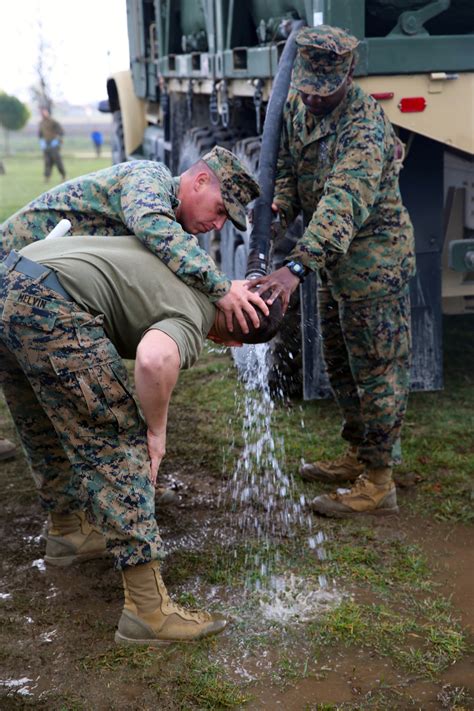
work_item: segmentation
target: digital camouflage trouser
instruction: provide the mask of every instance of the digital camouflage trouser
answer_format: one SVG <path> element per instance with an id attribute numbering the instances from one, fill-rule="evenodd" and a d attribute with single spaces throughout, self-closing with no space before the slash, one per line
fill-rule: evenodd
<path id="1" fill-rule="evenodd" d="M 44 177 L 48 179 L 51 175 L 53 167 L 56 166 L 64 181 L 66 176 L 66 174 L 64 166 L 60 152 L 60 146 L 51 146 L 46 148 L 43 152 L 44 168 Z"/>
<path id="2" fill-rule="evenodd" d="M 0 282 L 0 360 L 1 382 L 7 402 L 20 435 L 44 509 L 62 514 L 85 509 L 92 523 L 103 531 L 118 568 L 162 557 L 162 545 L 154 515 L 154 488 L 150 481 L 146 437 L 146 428 L 128 386 L 126 369 L 114 346 L 105 335 L 101 316 L 94 318 L 74 303 L 64 299 L 37 280 L 10 269 Z"/>
<path id="3" fill-rule="evenodd" d="M 331 387 L 344 418 L 342 437 L 358 447 L 359 458 L 371 468 L 393 466 L 393 449 L 399 439 L 407 404 L 410 375 L 410 303 L 408 290 L 401 295 L 353 302 L 338 302 L 333 299 L 328 289 L 319 289 L 318 296 L 321 330 L 323 341 L 323 352 Z"/>

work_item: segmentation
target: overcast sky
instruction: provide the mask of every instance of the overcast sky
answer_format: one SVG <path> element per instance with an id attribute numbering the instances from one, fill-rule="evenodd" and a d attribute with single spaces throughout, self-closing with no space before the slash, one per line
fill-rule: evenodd
<path id="1" fill-rule="evenodd" d="M 73 104 L 83 104 L 94 103 L 106 97 L 106 78 L 109 73 L 127 69 L 129 64 L 126 12 L 126 0 L 0 0 L 0 89 L 30 104 L 30 88 L 35 80 L 35 66 L 38 55 L 39 26 L 41 22 L 43 38 L 49 44 L 54 60 L 51 75 L 54 97 L 56 101 L 66 100 Z"/>

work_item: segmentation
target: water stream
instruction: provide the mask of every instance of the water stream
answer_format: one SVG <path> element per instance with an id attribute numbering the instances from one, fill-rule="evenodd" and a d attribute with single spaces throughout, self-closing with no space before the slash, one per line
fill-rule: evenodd
<path id="1" fill-rule="evenodd" d="M 245 563 L 247 591 L 260 593 L 260 607 L 265 618 L 283 621 L 295 616 L 303 619 L 313 611 L 321 611 L 333 597 L 324 574 L 319 575 L 318 585 L 308 585 L 300 578 L 283 574 L 279 568 L 278 543 L 303 531 L 307 532 L 307 545 L 313 550 L 318 562 L 326 560 L 325 537 L 322 531 L 313 531 L 313 518 L 306 505 L 305 496 L 297 493 L 293 478 L 286 465 L 284 442 L 283 437 L 275 437 L 271 428 L 275 407 L 268 384 L 269 356 L 268 343 L 234 349 L 234 357 L 243 386 L 243 394 L 239 395 L 237 406 L 243 415 L 242 432 L 243 446 L 228 485 L 227 498 L 233 511 L 237 514 L 238 526 L 243 538 L 249 541 L 249 551 Z"/>

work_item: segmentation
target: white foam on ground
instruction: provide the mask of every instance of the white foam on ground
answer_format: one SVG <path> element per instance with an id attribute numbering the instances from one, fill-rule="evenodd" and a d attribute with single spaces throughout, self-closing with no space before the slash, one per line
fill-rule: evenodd
<path id="1" fill-rule="evenodd" d="M 269 591 L 260 597 L 259 602 L 260 610 L 264 619 L 282 624 L 290 622 L 307 622 L 318 618 L 329 610 L 337 606 L 343 600 L 343 594 L 335 589 L 329 589 L 325 580 L 321 586 L 321 581 L 312 583 L 306 579 L 292 575 L 288 578 L 281 577 L 282 584 L 274 591 Z"/>
<path id="2" fill-rule="evenodd" d="M 53 631 L 42 633 L 40 636 L 41 641 L 44 643 L 48 643 L 52 642 L 57 635 L 57 630 L 51 630 Z"/>
<path id="3" fill-rule="evenodd" d="M 46 566 L 44 560 L 45 559 L 38 559 L 34 561 L 33 560 L 32 567 L 36 567 L 40 572 L 45 572 L 46 570 Z"/>
<path id="4" fill-rule="evenodd" d="M 16 693 L 22 695 L 27 696 L 32 694 L 31 690 L 29 689 L 28 684 L 32 681 L 29 677 L 24 677 L 19 679 L 8 679 L 4 680 L 0 679 L 0 686 L 7 687 L 5 688 L 15 689 Z"/>

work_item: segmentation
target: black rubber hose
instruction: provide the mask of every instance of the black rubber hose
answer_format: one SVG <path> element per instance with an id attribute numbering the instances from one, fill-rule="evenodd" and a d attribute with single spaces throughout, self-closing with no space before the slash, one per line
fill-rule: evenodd
<path id="1" fill-rule="evenodd" d="M 279 62 L 267 108 L 263 130 L 258 177 L 261 191 L 261 195 L 255 202 L 253 213 L 253 226 L 250 238 L 250 245 L 246 276 L 248 277 L 267 274 L 270 248 L 271 229 L 273 214 L 271 207 L 273 199 L 276 169 L 282 125 L 283 109 L 288 93 L 292 70 L 297 50 L 295 40 L 296 33 L 305 24 L 301 19 L 292 22 L 292 30 L 287 40 Z"/>

